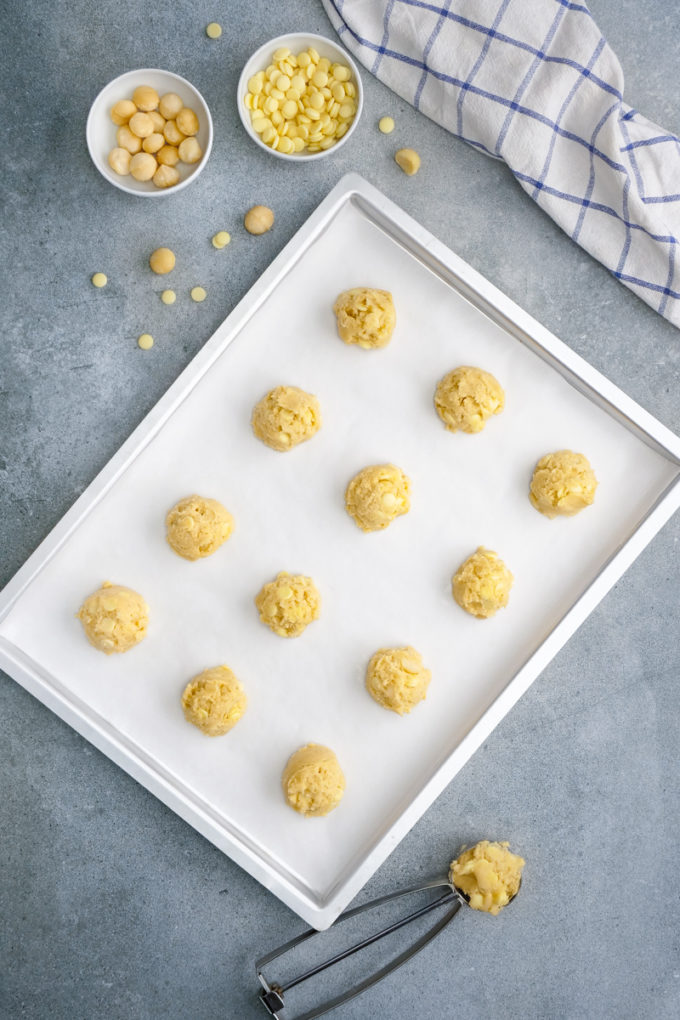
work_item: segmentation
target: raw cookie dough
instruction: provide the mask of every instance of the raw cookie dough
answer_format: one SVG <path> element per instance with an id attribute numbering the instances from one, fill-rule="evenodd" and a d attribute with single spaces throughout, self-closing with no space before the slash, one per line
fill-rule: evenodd
<path id="1" fill-rule="evenodd" d="M 485 619 L 493 616 L 497 610 L 507 606 L 513 581 L 513 575 L 496 553 L 480 546 L 459 568 L 452 578 L 452 592 L 455 600 L 465 611 L 478 618 Z"/>
<path id="2" fill-rule="evenodd" d="M 501 412 L 504 406 L 505 395 L 502 387 L 493 375 L 478 368 L 467 366 L 459 366 L 441 379 L 436 388 L 434 400 L 436 411 L 448 430 L 454 432 L 460 429 L 467 433 L 476 433 L 481 431 L 490 417 Z"/>
<path id="3" fill-rule="evenodd" d="M 122 653 L 130 649 L 143 640 L 147 633 L 149 608 L 141 595 L 126 587 L 112 584 L 108 581 L 103 583 L 102 587 L 85 599 L 77 615 L 83 626 L 88 641 L 96 648 L 106 654 Z"/>
<path id="4" fill-rule="evenodd" d="M 168 543 L 176 553 L 186 559 L 193 560 L 211 555 L 230 537 L 234 526 L 234 521 L 232 516 L 221 503 L 214 499 L 194 495 L 181 499 L 166 515 L 166 535 Z"/>
<path id="5" fill-rule="evenodd" d="M 557 516 L 572 516 L 593 503 L 598 482 L 588 460 L 584 455 L 568 450 L 561 450 L 543 457 L 536 464 L 530 488 L 529 497 L 533 507 L 551 519 Z"/>
<path id="6" fill-rule="evenodd" d="M 354 476 L 347 487 L 345 495 L 345 508 L 361 530 L 368 532 L 385 529 L 396 517 L 407 513 L 410 508 L 410 480 L 399 467 L 392 464 L 381 464 L 367 467 Z"/>
<path id="7" fill-rule="evenodd" d="M 349 345 L 356 344 L 365 349 L 372 349 L 385 347 L 391 339 L 396 323 L 396 315 L 391 293 L 387 291 L 362 287 L 352 289 L 341 293 L 336 300 L 333 309 L 336 316 L 338 333 L 342 340 Z"/>
<path id="8" fill-rule="evenodd" d="M 292 575 L 281 571 L 273 581 L 265 584 L 254 600 L 261 619 L 275 634 L 288 638 L 299 636 L 312 621 L 318 619 L 320 612 L 320 595 L 311 578 L 303 575 Z"/>
<path id="9" fill-rule="evenodd" d="M 241 718 L 247 709 L 247 699 L 240 682 L 229 667 L 224 665 L 207 669 L 192 679 L 185 688 L 181 700 L 186 719 L 211 737 L 226 734 Z"/>
<path id="10" fill-rule="evenodd" d="M 487 912 L 495 916 L 517 893 L 520 885 L 524 859 L 510 851 L 508 842 L 491 842 L 483 840 L 462 853 L 450 866 L 449 881 L 464 894 L 470 906 L 474 909 Z"/>
<path id="11" fill-rule="evenodd" d="M 424 667 L 420 654 L 411 646 L 379 649 L 372 657 L 367 668 L 366 679 L 366 688 L 377 703 L 401 715 L 409 713 L 416 704 L 425 699 L 432 673 Z"/>
<path id="12" fill-rule="evenodd" d="M 254 434 L 269 447 L 278 451 L 286 451 L 299 444 L 312 438 L 321 427 L 321 411 L 319 401 L 315 396 L 296 387 L 286 386 L 278 386 L 266 394 L 258 403 L 253 410 L 251 422 Z"/>
<path id="13" fill-rule="evenodd" d="M 336 756 L 332 750 L 322 745 L 310 743 L 294 752 L 285 767 L 282 778 L 282 786 L 287 803 L 296 811 L 307 817 L 325 816 L 336 807 L 342 798 L 345 787 L 345 778 Z"/>

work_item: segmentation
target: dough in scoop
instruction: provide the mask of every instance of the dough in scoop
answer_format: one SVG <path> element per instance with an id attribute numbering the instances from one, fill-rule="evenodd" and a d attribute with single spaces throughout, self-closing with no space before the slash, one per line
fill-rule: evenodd
<path id="1" fill-rule="evenodd" d="M 285 638 L 298 637 L 311 622 L 319 617 L 321 600 L 320 595 L 311 578 L 303 575 L 292 575 L 281 571 L 272 582 L 265 584 L 254 600 L 260 615 L 260 620 L 268 626 L 275 633 Z"/>
<path id="2" fill-rule="evenodd" d="M 484 619 L 493 616 L 497 610 L 507 606 L 513 581 L 513 575 L 496 553 L 480 546 L 459 568 L 452 579 L 452 590 L 455 601 L 467 612 L 476 617 Z"/>
<path id="3" fill-rule="evenodd" d="M 481 431 L 490 417 L 501 412 L 504 406 L 505 396 L 503 389 L 497 379 L 489 373 L 476 367 L 460 366 L 449 373 L 441 379 L 437 386 L 434 399 L 435 409 L 448 430 L 453 432 L 461 430 L 467 433 L 476 433 Z"/>
<path id="4" fill-rule="evenodd" d="M 368 532 L 385 529 L 396 517 L 407 513 L 410 508 L 410 480 L 399 467 L 392 464 L 367 466 L 351 479 L 347 487 L 345 495 L 345 508 L 361 530 Z"/>
<path id="5" fill-rule="evenodd" d="M 598 482 L 588 460 L 584 455 L 568 450 L 561 450 L 543 457 L 536 464 L 530 488 L 529 497 L 533 507 L 549 518 L 560 516 L 572 516 L 593 503 Z"/>
<path id="6" fill-rule="evenodd" d="M 234 526 L 233 517 L 219 501 L 212 499 L 194 495 L 181 499 L 166 515 L 166 535 L 168 543 L 177 554 L 188 560 L 194 560 L 211 555 L 230 537 Z"/>
<path id="7" fill-rule="evenodd" d="M 336 756 L 332 750 L 322 745 L 310 743 L 294 752 L 287 763 L 282 776 L 282 786 L 287 803 L 295 810 L 304 816 L 315 817 L 326 815 L 336 807 L 342 798 L 345 788 L 345 778 Z"/>
<path id="8" fill-rule="evenodd" d="M 312 438 L 321 427 L 321 411 L 319 401 L 315 396 L 296 387 L 278 386 L 266 394 L 258 403 L 253 410 L 251 422 L 254 435 L 271 448 L 278 451 L 286 451 L 303 442 Z"/>
<path id="9" fill-rule="evenodd" d="M 409 713 L 413 707 L 425 698 L 431 677 L 431 672 L 424 667 L 420 654 L 411 646 L 379 649 L 372 657 L 367 668 L 366 679 L 366 688 L 377 703 L 401 715 Z"/>
<path id="10" fill-rule="evenodd" d="M 450 866 L 449 881 L 464 894 L 470 906 L 474 909 L 497 915 L 519 890 L 523 868 L 525 864 L 524 859 L 509 850 L 509 843 L 483 840 L 463 852 Z"/>
<path id="11" fill-rule="evenodd" d="M 229 667 L 224 665 L 207 669 L 192 679 L 185 688 L 181 699 L 185 718 L 209 736 L 219 736 L 227 733 L 241 718 L 246 711 L 247 699 L 240 682 Z"/>
<path id="12" fill-rule="evenodd" d="M 391 293 L 387 291 L 362 287 L 345 291 L 338 296 L 333 308 L 336 316 L 338 334 L 344 342 L 350 345 L 357 345 L 365 349 L 383 348 L 388 344 L 392 336 L 396 323 L 396 315 Z"/>
<path id="13" fill-rule="evenodd" d="M 94 647 L 106 654 L 121 653 L 127 651 L 143 640 L 147 632 L 149 613 L 149 608 L 141 595 L 129 588 L 118 585 L 114 585 L 107 581 L 95 592 L 85 599 L 77 615 L 81 622 L 88 640 Z"/>

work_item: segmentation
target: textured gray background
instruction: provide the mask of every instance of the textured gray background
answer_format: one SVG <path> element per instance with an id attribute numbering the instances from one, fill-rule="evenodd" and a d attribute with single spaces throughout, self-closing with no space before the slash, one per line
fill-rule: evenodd
<path id="1" fill-rule="evenodd" d="M 343 173 L 358 170 L 673 430 L 677 431 L 680 335 L 564 236 L 526 197 L 505 169 L 445 134 L 365 74 L 366 110 L 355 139 L 333 158 L 308 167 L 283 166 L 246 139 L 233 104 L 237 77 L 248 54 L 268 38 L 290 30 L 330 31 L 317 0 L 237 3 L 180 2 L 1 0 L 2 166 L 2 340 L 0 422 L 0 584 L 12 576 Z M 417 1012 L 427 1018 L 676 1017 L 680 987 L 678 943 L 678 564 L 678 519 L 669 523 L 367 885 L 363 898 L 441 873 L 458 844 L 487 836 L 510 838 L 529 860 L 524 888 L 516 903 L 497 921 L 466 911 L 440 939 L 397 975 L 337 1014 L 349 1018 Z M 18 686 L 2 675 L 0 695 L 0 1016 L 38 1018 L 258 1018 L 252 960 L 302 927 L 288 909 Z M 211 106 L 216 128 L 214 153 L 198 182 L 174 197 L 147 204 L 116 191 L 93 168 L 85 148 L 84 125 L 90 103 L 102 85 L 123 71 L 144 66 L 168 67 L 193 80 Z M 670 130 L 680 131 L 675 13 L 667 0 L 592 0 L 593 13 L 624 64 L 627 101 Z M 201 281 L 210 296 L 201 307 L 182 299 L 169 311 L 157 299 L 162 286 L 145 268 L 147 254 L 165 242 L 182 256 L 172 284 L 179 294 Z M 273 207 L 275 230 L 257 240 L 241 227 L 243 212 L 257 201 Z M 399 143 L 419 149 L 424 167 L 413 180 L 402 175 L 390 157 Z M 219 227 L 232 231 L 232 245 L 217 255 L 208 240 Z M 389 140 L 376 132 L 376 119 L 392 113 L 398 128 Z M 208 41 L 203 27 L 213 19 L 225 26 L 220 42 Z M 109 287 L 98 293 L 88 282 L 97 269 L 109 274 Z M 158 339 L 149 354 L 135 348 L 142 330 Z"/>

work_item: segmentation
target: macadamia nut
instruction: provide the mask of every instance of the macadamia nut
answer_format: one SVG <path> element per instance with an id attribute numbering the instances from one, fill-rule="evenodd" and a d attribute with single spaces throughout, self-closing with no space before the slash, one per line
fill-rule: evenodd
<path id="1" fill-rule="evenodd" d="M 405 148 L 397 151 L 395 155 L 395 160 L 404 173 L 411 176 L 417 173 L 421 164 L 421 159 L 419 155 L 415 150 L 409 148 Z"/>
<path id="2" fill-rule="evenodd" d="M 159 105 L 159 96 L 155 89 L 149 86 L 143 85 L 136 88 L 133 94 L 132 99 L 138 109 L 145 112 L 157 109 Z"/>
<path id="3" fill-rule="evenodd" d="M 192 164 L 199 162 L 203 154 L 202 150 L 197 140 L 193 137 L 186 137 L 179 145 L 178 152 L 179 158 L 183 163 Z"/>
<path id="4" fill-rule="evenodd" d="M 192 109 L 188 108 L 182 108 L 176 116 L 176 127 L 186 136 L 193 136 L 199 131 L 199 124 L 198 117 Z"/>
<path id="5" fill-rule="evenodd" d="M 154 185 L 159 188 L 163 189 L 173 187 L 178 183 L 180 179 L 178 171 L 173 167 L 165 165 L 159 165 L 152 178 Z"/>
<path id="6" fill-rule="evenodd" d="M 131 117 L 137 112 L 137 108 L 131 100 L 123 100 L 115 103 L 110 112 L 111 119 L 115 125 L 120 126 L 127 124 Z"/>
<path id="7" fill-rule="evenodd" d="M 163 275 L 169 273 L 175 266 L 176 260 L 174 252 L 170 249 L 166 247 L 162 247 L 153 251 L 149 259 L 149 265 L 153 272 L 159 275 Z"/>
<path id="8" fill-rule="evenodd" d="M 174 119 L 184 106 L 182 99 L 175 93 L 165 93 L 160 99 L 159 104 L 159 111 L 162 116 L 168 120 Z"/>
<path id="9" fill-rule="evenodd" d="M 130 171 L 131 152 L 124 148 L 116 147 L 110 151 L 108 158 L 109 165 L 114 172 L 120 175 L 128 175 Z"/>
<path id="10" fill-rule="evenodd" d="M 260 205 L 256 205 L 247 212 L 244 219 L 244 225 L 246 230 L 253 235 L 260 235 L 270 230 L 274 222 L 274 213 L 270 208 Z"/>
<path id="11" fill-rule="evenodd" d="M 153 177 L 158 165 L 156 159 L 151 154 L 144 152 L 139 152 L 132 156 L 130 163 L 130 174 L 137 180 L 141 182 L 151 180 Z"/>
<path id="12" fill-rule="evenodd" d="M 140 138 L 144 139 L 152 134 L 154 130 L 153 122 L 151 118 L 147 113 L 141 112 L 137 112 L 131 117 L 128 125 L 133 134 Z"/>

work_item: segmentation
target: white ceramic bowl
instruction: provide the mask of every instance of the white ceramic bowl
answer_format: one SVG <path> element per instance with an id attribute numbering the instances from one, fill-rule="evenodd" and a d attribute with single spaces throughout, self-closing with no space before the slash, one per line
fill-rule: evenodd
<path id="1" fill-rule="evenodd" d="M 245 65 L 239 79 L 237 91 L 237 106 L 240 118 L 247 133 L 260 148 L 277 158 L 293 162 L 306 162 L 320 159 L 332 155 L 347 142 L 354 132 L 360 119 L 363 107 L 363 89 L 358 67 L 350 55 L 339 45 L 332 40 L 320 35 L 304 33 L 292 33 L 272 39 L 259 48 L 249 59 Z M 286 154 L 278 151 L 265 144 L 252 127 L 250 112 L 243 102 L 248 89 L 248 81 L 255 74 L 266 69 L 272 61 L 273 52 L 282 47 L 288 47 L 292 53 L 296 54 L 312 46 L 322 57 L 326 57 L 334 63 L 343 63 L 349 67 L 352 73 L 352 80 L 356 87 L 356 112 L 350 127 L 343 137 L 331 148 L 311 153 L 305 152 Z"/>
<path id="2" fill-rule="evenodd" d="M 140 69 L 122 74 L 103 88 L 93 102 L 87 121 L 86 134 L 89 153 L 96 167 L 109 183 L 127 193 L 147 198 L 157 198 L 177 193 L 197 178 L 209 158 L 213 140 L 213 126 L 210 111 L 200 92 L 189 82 L 177 74 L 159 69 Z M 116 138 L 117 127 L 110 118 L 111 107 L 120 99 L 131 99 L 134 89 L 141 85 L 148 85 L 156 89 L 160 96 L 170 91 L 178 94 L 185 104 L 196 112 L 200 125 L 197 138 L 203 152 L 201 160 L 195 164 L 178 163 L 176 167 L 180 175 L 180 182 L 171 188 L 157 188 L 151 181 L 141 182 L 129 175 L 122 176 L 115 173 L 108 164 L 108 153 L 117 145 Z"/>

